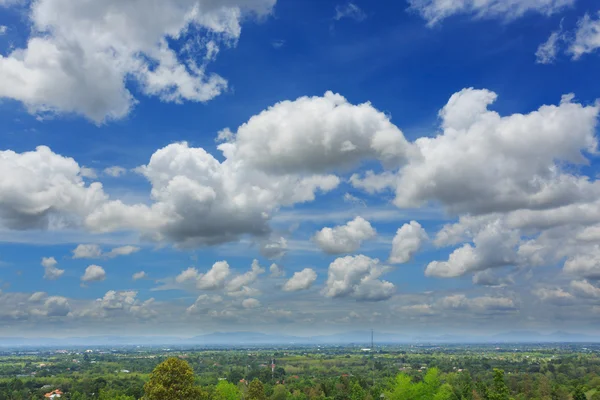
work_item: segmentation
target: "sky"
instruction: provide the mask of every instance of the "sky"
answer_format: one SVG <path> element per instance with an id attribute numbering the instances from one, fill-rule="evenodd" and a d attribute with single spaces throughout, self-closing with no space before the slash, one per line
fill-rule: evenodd
<path id="1" fill-rule="evenodd" d="M 369 328 L 399 334 L 492 334 L 515 330 L 600 333 L 600 193 L 598 147 L 600 40 L 600 6 L 593 0 L 303 0 L 84 0 L 0 0 L 0 336 L 61 337 L 88 335 L 196 335 L 220 331 L 248 331 L 307 335 L 337 333 Z"/>

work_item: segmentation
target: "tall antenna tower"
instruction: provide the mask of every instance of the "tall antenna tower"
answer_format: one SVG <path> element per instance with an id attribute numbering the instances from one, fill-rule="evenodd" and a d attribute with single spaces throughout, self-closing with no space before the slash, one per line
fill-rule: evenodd
<path id="1" fill-rule="evenodd" d="M 371 330 L 371 344 L 372 364 L 372 387 L 374 387 L 375 379 L 375 366 L 374 355 L 375 351 L 374 344 L 374 333 L 372 328 Z"/>

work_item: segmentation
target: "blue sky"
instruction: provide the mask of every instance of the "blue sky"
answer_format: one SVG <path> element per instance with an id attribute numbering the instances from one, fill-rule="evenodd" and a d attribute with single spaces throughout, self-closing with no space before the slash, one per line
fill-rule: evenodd
<path id="1" fill-rule="evenodd" d="M 167 0 L 159 5 L 143 0 L 125 5 L 109 0 L 74 5 L 68 0 L 0 0 L 0 298 L 0 335 L 65 336 L 76 334 L 193 334 L 223 330 L 249 330 L 312 334 L 317 323 L 325 334 L 372 326 L 384 331 L 416 334 L 428 331 L 494 333 L 514 328 L 556 331 L 567 318 L 578 332 L 597 332 L 600 307 L 600 185 L 596 182 L 598 90 L 594 82 L 600 62 L 600 8 L 590 0 L 532 0 L 475 2 L 427 0 L 391 1 Z"/>

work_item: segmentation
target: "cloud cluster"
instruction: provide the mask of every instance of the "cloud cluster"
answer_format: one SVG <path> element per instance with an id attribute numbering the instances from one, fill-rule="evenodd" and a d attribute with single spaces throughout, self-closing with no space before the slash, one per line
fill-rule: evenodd
<path id="1" fill-rule="evenodd" d="M 207 63 L 213 59 L 221 45 L 234 45 L 241 33 L 240 23 L 243 18 L 253 15 L 263 16 L 270 13 L 277 0 L 242 0 L 238 1 L 216 0 L 165 0 L 148 7 L 143 0 L 130 2 L 110 1 L 73 3 L 67 0 L 43 0 L 32 2 L 28 15 L 33 28 L 25 48 L 16 48 L 9 54 L 0 58 L 0 96 L 20 101 L 33 113 L 61 112 L 81 114 L 96 122 L 125 117 L 137 101 L 125 85 L 128 80 L 135 80 L 141 92 L 170 102 L 191 101 L 209 101 L 227 88 L 227 81 L 218 75 L 206 72 Z M 173 40 L 184 41 L 180 48 L 174 48 L 168 43 Z"/>

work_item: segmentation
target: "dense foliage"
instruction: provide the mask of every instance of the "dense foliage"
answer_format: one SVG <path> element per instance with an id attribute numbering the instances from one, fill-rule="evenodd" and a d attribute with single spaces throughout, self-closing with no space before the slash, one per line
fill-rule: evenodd
<path id="1" fill-rule="evenodd" d="M 59 388 L 63 392 L 62 399 L 89 400 L 329 400 L 600 400 L 600 348 L 593 345 L 513 346 L 498 347 L 482 346 L 384 346 L 374 354 L 354 347 L 219 350 L 204 350 L 100 349 L 86 352 L 79 350 L 20 352 L 6 352 L 0 356 L 0 400 L 20 400 L 43 399 L 45 394 Z"/>

